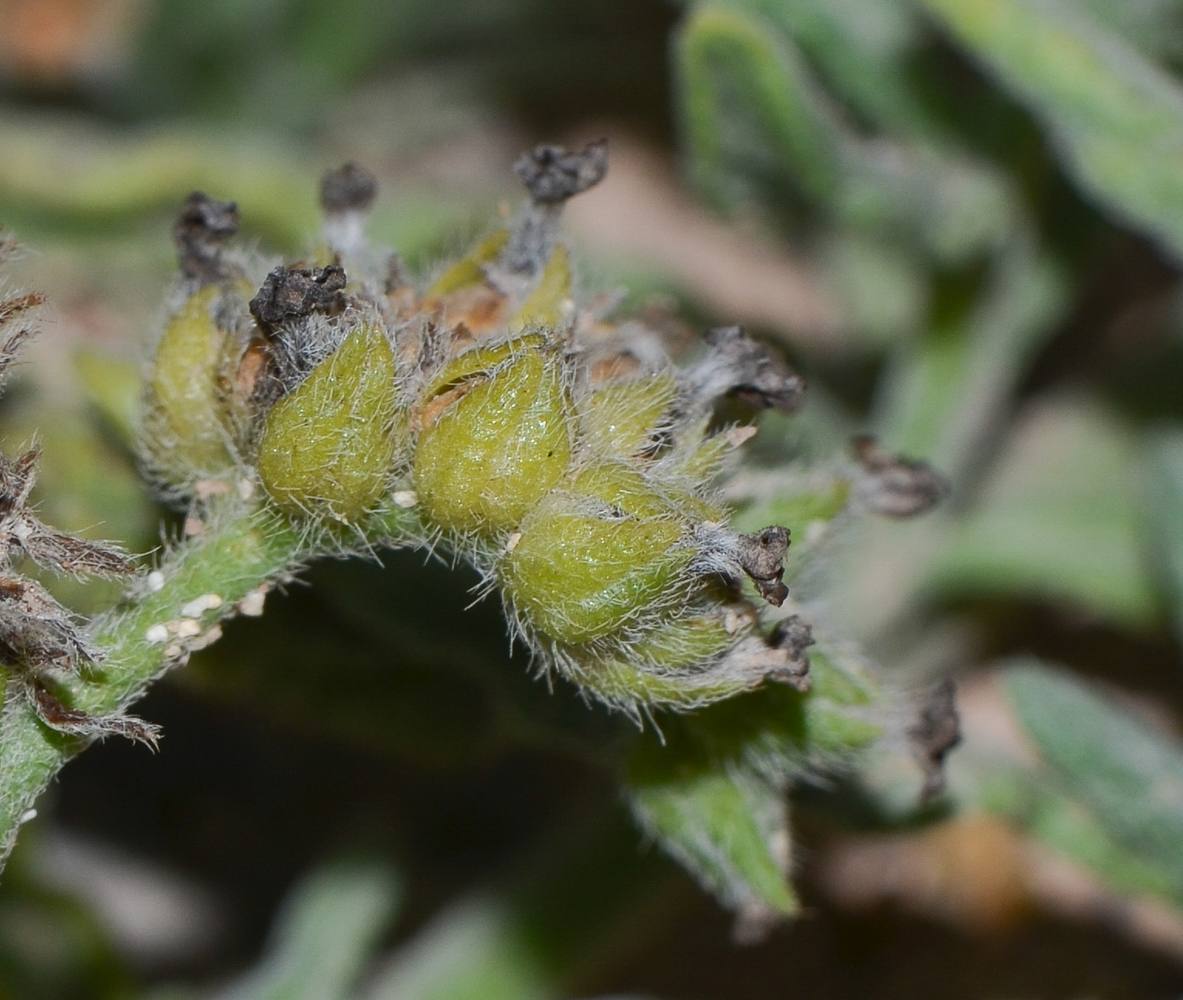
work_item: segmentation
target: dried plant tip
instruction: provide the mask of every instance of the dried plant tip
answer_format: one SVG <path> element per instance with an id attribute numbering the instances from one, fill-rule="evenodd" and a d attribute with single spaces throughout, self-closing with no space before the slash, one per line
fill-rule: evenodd
<path id="1" fill-rule="evenodd" d="M 0 645 L 4 660 L 21 668 L 34 671 L 74 669 L 81 662 L 95 662 L 102 657 L 74 622 L 70 613 L 36 582 L 20 576 L 0 576 Z"/>
<path id="2" fill-rule="evenodd" d="M 783 584 L 784 560 L 790 543 L 788 529 L 773 525 L 756 533 L 738 535 L 736 540 L 738 560 L 743 571 L 751 578 L 762 597 L 778 608 L 789 594 L 788 588 Z"/>
<path id="3" fill-rule="evenodd" d="M 365 212 L 370 208 L 377 194 L 378 186 L 376 177 L 369 171 L 353 162 L 349 162 L 336 169 L 329 171 L 323 176 L 320 187 L 320 203 L 324 211 L 328 214 L 351 212 Z"/>
<path id="4" fill-rule="evenodd" d="M 15 461 L 0 453 L 0 517 L 19 513 L 24 514 L 28 499 L 36 480 L 36 464 L 40 455 L 40 448 L 32 448 Z M 20 534 L 10 528 L 10 534 Z"/>
<path id="5" fill-rule="evenodd" d="M 131 572 L 134 568 L 117 548 L 85 540 L 49 527 L 39 520 L 26 505 L 36 479 L 36 464 L 40 454 L 39 448 L 32 448 L 14 461 L 0 454 L 0 541 L 5 547 L 5 561 L 14 547 L 23 550 L 37 565 L 60 573 L 114 575 Z"/>
<path id="6" fill-rule="evenodd" d="M 258 293 L 249 303 L 249 310 L 262 330 L 269 334 L 285 323 L 317 313 L 334 314 L 344 309 L 344 291 L 347 281 L 344 269 L 337 265 L 330 265 L 319 269 L 303 269 L 280 266 L 269 273 Z"/>
<path id="7" fill-rule="evenodd" d="M 188 198 L 174 227 L 174 238 L 178 247 L 180 267 L 185 276 L 207 285 L 232 276 L 233 270 L 222 258 L 222 250 L 225 244 L 237 231 L 240 221 L 236 203 L 216 200 L 201 192 L 194 192 Z"/>
<path id="8" fill-rule="evenodd" d="M 38 715 L 47 726 L 59 732 L 99 739 L 114 735 L 123 737 L 146 744 L 153 750 L 157 749 L 161 731 L 159 727 L 136 717 L 122 714 L 102 715 L 92 715 L 66 706 L 40 684 L 32 682 L 32 699 Z"/>
<path id="9" fill-rule="evenodd" d="M 784 651 L 787 656 L 787 664 L 783 669 L 770 674 L 770 678 L 790 685 L 803 693 L 808 691 L 811 686 L 809 672 L 811 664 L 806 650 L 815 643 L 810 625 L 799 616 L 794 615 L 777 623 L 770 639 L 770 645 Z"/>
<path id="10" fill-rule="evenodd" d="M 135 566 L 119 549 L 111 545 L 83 539 L 67 533 L 48 528 L 39 522 L 34 522 L 34 529 L 21 540 L 21 545 L 32 560 L 38 565 L 58 573 L 67 573 L 78 576 L 88 575 L 115 576 L 135 572 Z"/>
<path id="11" fill-rule="evenodd" d="M 6 324 L 17 316 L 43 304 L 45 299 L 41 293 L 27 293 L 0 301 L 0 325 Z"/>
<path id="12" fill-rule="evenodd" d="M 804 380 L 789 368 L 774 351 L 749 337 L 741 326 L 711 329 L 703 335 L 711 350 L 709 355 L 688 373 L 687 381 L 700 407 L 707 410 L 718 398 L 727 395 L 735 396 L 755 408 L 775 408 L 790 412 L 799 408 L 804 398 Z"/>
<path id="13" fill-rule="evenodd" d="M 540 204 L 560 204 L 598 184 L 606 174 L 608 166 L 607 142 L 603 139 L 588 145 L 582 152 L 570 152 L 558 145 L 542 144 L 522 155 L 514 165 L 514 171 L 526 186 L 533 201 Z"/>
<path id="14" fill-rule="evenodd" d="M 0 340 L 0 380 L 3 379 L 8 369 L 14 362 L 28 339 L 32 336 L 33 330 L 31 326 L 21 325 L 8 332 L 3 329 L 15 320 L 43 304 L 44 296 L 39 293 L 28 293 L 0 300 L 0 331 L 4 331 Z"/>
<path id="15" fill-rule="evenodd" d="M 947 754 L 961 742 L 960 722 L 955 702 L 955 686 L 952 679 L 946 679 L 931 691 L 921 710 L 918 720 L 906 733 L 915 757 L 923 772 L 925 781 L 920 794 L 921 802 L 926 802 L 943 791 L 946 783 L 943 765 Z"/>
<path id="16" fill-rule="evenodd" d="M 856 496 L 862 505 L 873 512 L 891 517 L 902 518 L 911 517 L 927 512 L 948 495 L 949 486 L 946 480 L 927 463 L 893 455 L 882 448 L 872 435 L 860 435 L 852 439 L 852 448 L 863 473 L 856 485 Z"/>

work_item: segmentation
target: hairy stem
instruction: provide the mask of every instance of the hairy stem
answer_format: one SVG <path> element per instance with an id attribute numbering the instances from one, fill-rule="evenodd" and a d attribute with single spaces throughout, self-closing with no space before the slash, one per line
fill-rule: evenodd
<path id="1" fill-rule="evenodd" d="M 125 603 L 94 624 L 96 644 L 107 654 L 102 663 L 61 686 L 62 697 L 74 708 L 99 716 L 122 711 L 145 694 L 151 682 L 175 666 L 184 665 L 190 651 L 216 639 L 218 623 L 241 612 L 257 614 L 259 608 L 250 606 L 252 592 L 299 569 L 306 560 L 326 549 L 323 539 L 312 539 L 295 524 L 270 509 L 253 509 L 236 502 L 214 511 L 203 531 L 165 554 L 155 574 L 139 583 Z M 56 732 L 43 723 L 10 677 L 0 729 L 0 865 L 8 856 L 20 827 L 39 795 L 69 759 L 87 747 L 93 739 Z M 378 515 L 367 524 L 366 537 L 376 544 L 406 536 L 412 516 L 396 508 Z"/>

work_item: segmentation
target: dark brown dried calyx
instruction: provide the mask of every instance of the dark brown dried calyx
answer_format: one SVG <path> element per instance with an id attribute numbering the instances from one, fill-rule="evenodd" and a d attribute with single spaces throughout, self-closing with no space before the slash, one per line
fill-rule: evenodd
<path id="1" fill-rule="evenodd" d="M 94 715 L 68 707 L 41 683 L 35 681 L 30 684 L 31 698 L 42 721 L 51 728 L 59 732 L 91 738 L 100 738 L 108 736 L 120 736 L 146 744 L 153 749 L 157 747 L 161 732 L 158 726 L 128 714 Z"/>
<path id="2" fill-rule="evenodd" d="M 174 238 L 177 245 L 180 269 L 185 276 L 206 285 L 235 276 L 235 269 L 224 260 L 223 251 L 226 243 L 238 230 L 240 220 L 236 203 L 216 200 L 201 192 L 194 192 L 188 198 L 174 227 Z"/>
<path id="3" fill-rule="evenodd" d="M 271 334 L 284 324 L 319 313 L 333 315 L 343 311 L 345 303 L 344 291 L 347 281 L 344 269 L 337 264 L 317 269 L 305 269 L 279 266 L 269 273 L 256 296 L 249 303 L 250 312 L 264 333 Z"/>
<path id="4" fill-rule="evenodd" d="M 6 377 L 8 369 L 15 361 L 20 351 L 32 335 L 33 329 L 32 325 L 23 322 L 14 329 L 5 330 L 3 340 L 0 344 L 0 383 Z M 22 318 L 44 303 L 44 296 L 38 293 L 27 293 L 0 300 L 0 331 Z"/>
<path id="5" fill-rule="evenodd" d="M 567 200 L 589 189 L 603 179 L 608 167 L 606 140 L 588 145 L 582 152 L 570 152 L 558 145 L 539 145 L 519 158 L 513 168 L 530 193 L 531 201 L 520 214 L 508 241 L 495 262 L 486 268 L 486 275 L 491 285 L 501 293 L 519 301 L 528 294 L 535 280 L 550 258 L 559 234 L 562 207 Z"/>
<path id="6" fill-rule="evenodd" d="M 799 408 L 804 398 L 805 382 L 772 349 L 748 336 L 741 326 L 711 329 L 704 334 L 704 339 L 711 349 L 709 354 L 686 374 L 685 381 L 696 409 L 707 410 L 722 396 L 733 396 L 756 408 L 774 408 L 790 412 Z"/>
<path id="7" fill-rule="evenodd" d="M 803 693 L 808 691 L 811 686 L 809 673 L 811 665 L 807 649 L 815 643 L 810 625 L 799 616 L 794 615 L 777 623 L 770 639 L 770 645 L 785 652 L 787 659 L 786 664 L 769 675 L 772 680 L 788 684 Z"/>
<path id="8" fill-rule="evenodd" d="M 560 204 L 598 184 L 605 177 L 608 167 L 608 156 L 606 139 L 589 144 L 582 152 L 570 152 L 560 145 L 542 144 L 522 155 L 514 165 L 514 171 L 527 188 L 533 201 L 540 204 Z"/>
<path id="9" fill-rule="evenodd" d="M 326 172 L 321 181 L 320 192 L 320 204 L 327 214 L 368 211 L 377 195 L 378 185 L 376 177 L 369 171 L 355 163 L 349 162 L 336 169 Z"/>
<path id="10" fill-rule="evenodd" d="M 882 448 L 873 436 L 860 434 L 852 440 L 852 448 L 862 473 L 856 482 L 856 497 L 865 508 L 882 515 L 898 518 L 912 517 L 929 511 L 948 495 L 950 489 L 947 481 L 927 463 L 894 455 Z"/>
<path id="11" fill-rule="evenodd" d="M 947 678 L 933 689 L 922 707 L 917 722 L 906 731 L 915 757 L 924 775 L 924 784 L 921 791 L 921 801 L 926 802 L 943 791 L 946 785 L 944 762 L 948 753 L 961 742 L 960 720 L 956 707 L 954 682 Z"/>
<path id="12" fill-rule="evenodd" d="M 783 603 L 789 592 L 787 586 L 783 583 L 784 561 L 790 543 L 788 529 L 773 525 L 755 533 L 737 535 L 736 540 L 736 555 L 741 568 L 753 581 L 757 590 L 764 599 L 778 607 Z"/>

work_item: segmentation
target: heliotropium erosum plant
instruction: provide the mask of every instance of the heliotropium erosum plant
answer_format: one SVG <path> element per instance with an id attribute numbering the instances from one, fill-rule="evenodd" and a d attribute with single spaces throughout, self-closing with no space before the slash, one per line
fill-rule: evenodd
<path id="1" fill-rule="evenodd" d="M 297 263 L 280 263 L 235 246 L 236 206 L 195 192 L 174 229 L 181 265 L 146 381 L 139 440 L 143 466 L 162 496 L 185 510 L 184 535 L 133 581 L 117 609 L 83 624 L 10 566 L 13 553 L 70 573 L 123 573 L 132 568 L 120 552 L 45 528 L 26 507 L 36 450 L 0 467 L 0 638 L 8 680 L 0 742 L 0 828 L 6 853 L 39 793 L 69 757 L 110 732 L 154 742 L 156 730 L 124 713 L 153 679 L 216 640 L 226 617 L 261 614 L 267 592 L 316 557 L 415 546 L 473 565 L 483 593 L 499 593 L 512 636 L 530 649 L 536 669 L 633 718 L 644 733 L 626 770 L 630 801 L 641 824 L 750 922 L 792 912 L 783 793 L 796 770 L 867 744 L 885 730 L 881 685 L 851 655 L 815 632 L 785 583 L 791 532 L 798 533 L 799 564 L 852 509 L 907 517 L 932 507 L 945 486 L 926 464 L 890 456 L 868 437 L 855 442 L 852 456 L 801 471 L 793 523 L 737 531 L 721 489 L 755 427 L 719 421 L 716 404 L 731 396 L 751 410 L 795 411 L 804 401 L 804 383 L 774 351 L 736 327 L 709 330 L 685 364 L 675 364 L 661 329 L 616 314 L 613 301 L 576 295 L 560 223 L 563 203 L 601 181 L 608 165 L 602 142 L 577 153 L 544 144 L 523 156 L 514 167 L 530 196 L 511 223 L 491 232 L 425 283 L 408 277 L 397 255 L 366 240 L 365 218 L 377 191 L 373 176 L 352 163 L 325 176 L 320 195 L 326 219 L 321 242 Z M 909 731 L 929 772 L 926 791 L 939 790 L 939 761 L 957 737 L 947 690 Z M 8 365 L 25 335 L 34 296 L 0 303 L 0 364 Z"/>

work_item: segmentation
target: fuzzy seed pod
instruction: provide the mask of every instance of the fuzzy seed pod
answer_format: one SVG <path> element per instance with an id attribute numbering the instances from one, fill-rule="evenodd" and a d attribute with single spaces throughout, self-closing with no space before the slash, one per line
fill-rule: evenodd
<path id="1" fill-rule="evenodd" d="M 420 432 L 415 450 L 414 469 L 416 488 L 425 514 L 443 530 L 460 535 L 512 531 L 557 483 L 571 460 L 569 413 L 562 358 L 543 336 L 531 335 L 488 348 L 478 347 L 463 353 L 444 367 L 424 392 L 419 410 Z"/>
<path id="2" fill-rule="evenodd" d="M 237 341 L 235 317 L 245 302 L 239 286 L 216 283 L 196 289 L 166 324 L 148 380 L 141 437 L 149 469 L 174 492 L 186 493 L 194 482 L 224 476 L 236 463 L 235 435 L 224 384 L 225 367 Z"/>
<path id="3" fill-rule="evenodd" d="M 254 265 L 259 290 L 249 302 L 232 285 L 222 251 L 224 212 L 188 207 L 183 265 L 197 287 L 170 325 L 158 349 L 149 427 L 161 427 L 187 458 L 176 465 L 157 463 L 175 489 L 221 464 L 262 483 L 268 501 L 315 536 L 343 521 L 369 542 L 369 516 L 389 507 L 414 507 L 415 535 L 383 540 L 443 547 L 471 561 L 490 587 L 498 585 L 512 627 L 546 669 L 563 674 L 594 697 L 637 715 L 653 707 L 691 708 L 778 680 L 803 690 L 808 684 L 804 639 L 781 641 L 762 624 L 760 607 L 783 603 L 788 529 L 773 526 L 749 535 L 732 531 L 714 483 L 726 455 L 753 431 L 715 433 L 710 426 L 716 400 L 731 395 L 758 407 L 797 408 L 802 382 L 776 355 L 737 328 L 712 331 L 703 360 L 680 371 L 663 351 L 660 334 L 637 322 L 615 324 L 579 309 L 559 222 L 563 202 L 599 181 L 606 167 L 606 149 L 598 143 L 577 154 L 546 145 L 524 156 L 516 167 L 531 197 L 511 226 L 484 238 L 419 293 L 389 265 L 393 255 L 365 243 L 364 215 L 374 195 L 373 177 L 352 164 L 327 176 L 323 189 L 326 246 L 298 265 Z"/>
<path id="4" fill-rule="evenodd" d="M 296 390 L 280 399 L 268 414 L 258 449 L 257 468 L 265 489 L 278 505 L 291 513 L 322 512 L 341 521 L 354 522 L 377 505 L 391 479 L 398 439 L 396 432 L 398 421 L 394 355 L 387 337 L 374 325 L 361 325 L 348 334 L 340 346 L 314 369 Z"/>

